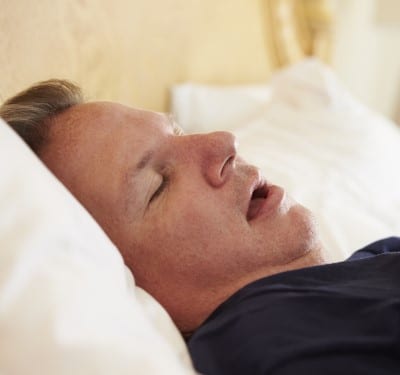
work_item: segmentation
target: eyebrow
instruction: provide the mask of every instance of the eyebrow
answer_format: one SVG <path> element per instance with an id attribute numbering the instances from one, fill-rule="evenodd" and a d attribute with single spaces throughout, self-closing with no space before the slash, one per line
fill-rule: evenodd
<path id="1" fill-rule="evenodd" d="M 132 174 L 137 174 L 140 170 L 144 169 L 149 162 L 152 158 L 154 154 L 154 152 L 153 150 L 149 150 L 145 152 L 143 156 L 135 166 L 134 168 L 135 172 Z"/>
<path id="2" fill-rule="evenodd" d="M 139 171 L 145 168 L 149 162 L 153 157 L 154 153 L 154 150 L 149 150 L 145 152 L 143 156 L 135 166 L 129 175 L 132 176 L 136 175 Z M 177 124 L 175 121 L 174 116 L 172 113 L 164 113 L 164 115 L 168 121 L 167 126 L 173 131 L 174 135 L 178 135 L 182 130 Z"/>
<path id="3" fill-rule="evenodd" d="M 153 157 L 155 151 L 149 150 L 144 153 L 143 157 L 136 163 L 130 166 L 123 175 L 123 184 L 128 192 L 125 196 L 124 201 L 124 207 L 126 212 L 128 212 L 131 205 L 132 198 L 132 194 L 129 193 L 134 185 L 134 181 L 139 173 L 143 170 Z"/>
<path id="4" fill-rule="evenodd" d="M 145 168 L 154 156 L 154 151 L 155 150 L 151 149 L 144 152 L 143 156 L 141 157 L 137 163 L 128 168 L 124 176 L 124 178 L 128 186 L 132 184 L 135 177 L 139 174 L 141 170 L 145 169 Z M 174 135 L 181 135 L 183 132 L 181 128 L 177 124 L 175 120 L 175 116 L 171 113 L 168 112 L 163 114 L 166 119 L 166 126 L 170 128 Z"/>

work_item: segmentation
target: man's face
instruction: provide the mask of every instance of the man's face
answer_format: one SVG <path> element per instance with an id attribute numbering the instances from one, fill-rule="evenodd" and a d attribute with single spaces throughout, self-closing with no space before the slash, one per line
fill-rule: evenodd
<path id="1" fill-rule="evenodd" d="M 137 284 L 143 287 L 162 302 L 166 293 L 186 285 L 215 290 L 220 286 L 263 270 L 278 268 L 304 255 L 315 242 L 313 222 L 308 211 L 289 198 L 281 188 L 266 183 L 256 168 L 244 162 L 236 153 L 235 139 L 230 133 L 218 132 L 208 134 L 180 135 L 166 115 L 134 109 L 117 104 L 101 102 L 85 104 L 73 107 L 57 117 L 51 130 L 49 146 L 42 153 L 43 160 L 92 214 L 121 251 L 126 263 L 134 273 Z"/>

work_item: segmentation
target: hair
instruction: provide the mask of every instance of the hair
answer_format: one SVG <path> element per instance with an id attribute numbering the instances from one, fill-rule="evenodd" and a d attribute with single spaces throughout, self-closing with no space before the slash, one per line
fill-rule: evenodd
<path id="1" fill-rule="evenodd" d="M 0 117 L 4 119 L 20 136 L 37 155 L 39 153 L 48 140 L 49 130 L 52 118 L 63 111 L 73 106 L 84 102 L 82 91 L 78 86 L 67 80 L 56 79 L 52 79 L 37 83 L 7 100 L 0 106 Z"/>

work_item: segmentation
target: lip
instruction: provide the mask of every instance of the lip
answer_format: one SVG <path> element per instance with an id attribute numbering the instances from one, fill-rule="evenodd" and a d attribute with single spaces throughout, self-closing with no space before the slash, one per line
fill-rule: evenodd
<path id="1" fill-rule="evenodd" d="M 250 222 L 256 221 L 261 218 L 267 217 L 276 212 L 280 206 L 284 198 L 285 194 L 284 189 L 276 185 L 271 185 L 265 184 L 267 191 L 267 197 L 262 199 L 262 200 L 257 206 L 256 211 L 253 210 L 252 216 L 247 220 Z"/>

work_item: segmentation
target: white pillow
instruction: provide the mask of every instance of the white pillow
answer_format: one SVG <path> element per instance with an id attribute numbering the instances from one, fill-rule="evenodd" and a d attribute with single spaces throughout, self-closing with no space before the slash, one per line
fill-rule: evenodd
<path id="1" fill-rule="evenodd" d="M 270 81 L 270 98 L 251 116 L 233 129 L 239 141 L 239 154 L 260 168 L 267 179 L 283 186 L 298 200 L 314 212 L 320 225 L 322 239 L 325 245 L 327 258 L 331 261 L 341 260 L 357 249 L 380 238 L 393 235 L 400 235 L 400 172 L 400 132 L 398 126 L 370 110 L 353 98 L 339 82 L 331 70 L 316 60 L 310 59 L 276 73 Z M 207 106 L 213 104 L 211 99 L 208 104 L 204 96 L 203 106 L 207 115 Z M 220 109 L 225 117 L 232 107 L 228 106 Z M 195 119 L 204 118 L 203 113 L 193 112 Z M 220 103 L 225 102 L 221 96 Z"/>
<path id="2" fill-rule="evenodd" d="M 370 110 L 354 99 L 340 84 L 331 70 L 314 60 L 309 60 L 282 71 L 275 75 L 271 83 L 272 97 L 264 112 L 253 121 L 245 123 L 236 133 L 241 144 L 240 153 L 263 170 L 266 177 L 283 186 L 298 200 L 311 209 L 317 217 L 328 260 L 335 261 L 344 259 L 354 251 L 368 243 L 387 236 L 400 235 L 400 175 L 398 171 L 400 163 L 400 131 L 396 125 Z"/>
<path id="3" fill-rule="evenodd" d="M 0 373 L 5 374 L 164 374 L 193 374 L 185 346 L 178 332 L 161 306 L 147 294 L 135 287 L 132 276 L 125 266 L 118 251 L 91 217 L 63 186 L 51 174 L 11 129 L 0 118 L 0 339 Z"/>
<path id="4" fill-rule="evenodd" d="M 208 132 L 217 129 L 233 129 L 247 120 L 261 109 L 264 108 L 270 97 L 271 91 L 269 85 L 253 85 L 231 86 L 227 87 L 221 86 L 215 86 L 187 83 L 173 86 L 171 92 L 171 110 L 180 126 L 187 132 Z"/>

